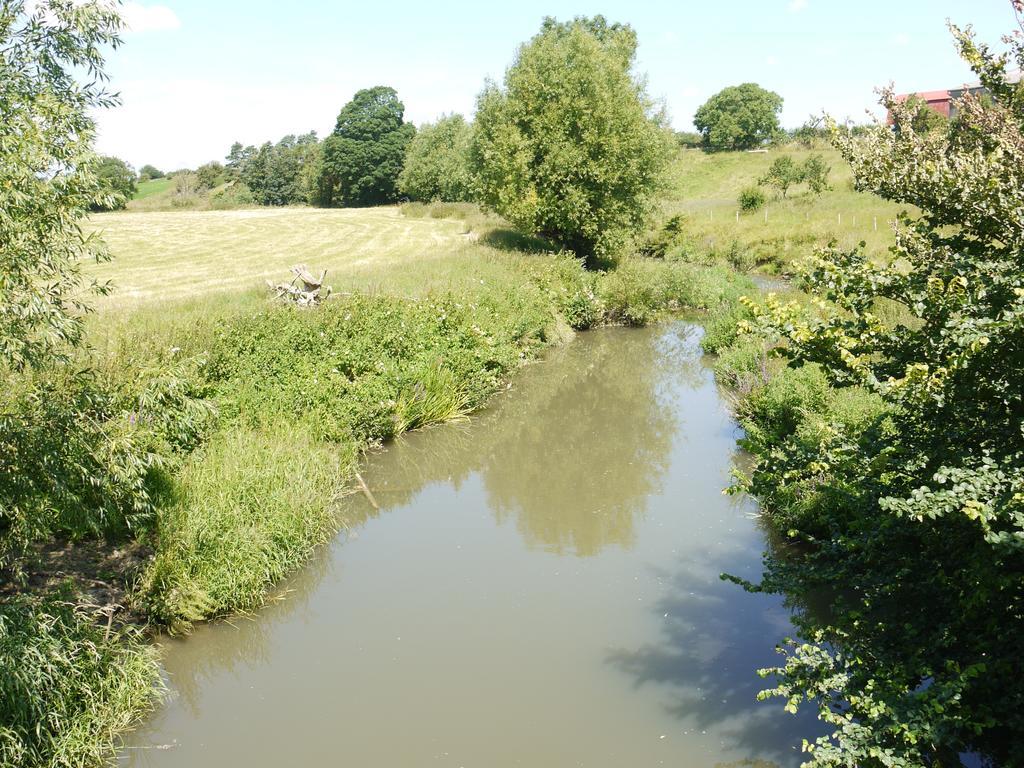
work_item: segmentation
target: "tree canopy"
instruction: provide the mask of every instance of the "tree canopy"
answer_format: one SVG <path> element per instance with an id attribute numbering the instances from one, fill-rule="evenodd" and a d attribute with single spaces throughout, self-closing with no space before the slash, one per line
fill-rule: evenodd
<path id="1" fill-rule="evenodd" d="M 393 87 L 379 86 L 359 91 L 339 114 L 334 131 L 324 142 L 320 179 L 320 202 L 325 205 L 366 206 L 383 204 L 395 201 L 398 195 L 397 184 L 408 145 L 415 132 L 414 125 L 404 122 L 404 106 Z"/>
<path id="2" fill-rule="evenodd" d="M 136 173 L 127 162 L 115 157 L 106 156 L 98 158 L 95 164 L 95 171 L 105 198 L 103 202 L 93 203 L 92 210 L 116 210 L 123 209 L 136 191 Z"/>
<path id="3" fill-rule="evenodd" d="M 646 93 L 643 82 L 632 75 L 637 37 L 629 25 L 610 24 L 601 16 L 564 22 L 546 19 L 539 34 L 520 49 L 501 86 L 490 82 L 479 96 L 471 158 L 475 182 L 483 204 L 526 233 L 540 235 L 588 260 L 612 256 L 646 222 L 672 139 Z"/>
<path id="4" fill-rule="evenodd" d="M 779 118 L 783 103 L 781 96 L 754 83 L 746 83 L 725 88 L 713 96 L 698 109 L 694 117 L 694 125 L 702 135 L 706 147 L 715 150 L 739 150 L 755 148 L 774 137 L 780 131 Z"/>
<path id="5" fill-rule="evenodd" d="M 409 144 L 403 168 L 398 181 L 399 191 L 413 200 L 430 201 L 460 202 L 472 200 L 469 158 L 472 128 L 460 114 L 443 117 L 435 123 L 422 126 Z"/>
<path id="6" fill-rule="evenodd" d="M 99 239 L 84 232 L 79 223 L 89 209 L 114 205 L 114 195 L 100 183 L 92 150 L 95 127 L 89 111 L 112 105 L 116 99 L 104 89 L 102 48 L 119 45 L 120 20 L 116 12 L 105 3 L 43 3 L 28 15 L 22 1 L 0 3 L 0 103 L 4 140 L 0 142 L 0 365 L 18 369 L 61 358 L 82 336 L 81 261 L 106 256 Z M 74 71 L 85 73 L 81 81 L 74 80 Z"/>
<path id="7" fill-rule="evenodd" d="M 320 148 L 315 131 L 300 136 L 288 135 L 276 143 L 266 142 L 258 149 L 252 146 L 243 148 L 237 141 L 232 147 L 227 157 L 227 168 L 230 173 L 235 173 L 251 192 L 254 202 L 263 205 L 285 205 L 310 202 L 312 178 L 319 170 Z"/>

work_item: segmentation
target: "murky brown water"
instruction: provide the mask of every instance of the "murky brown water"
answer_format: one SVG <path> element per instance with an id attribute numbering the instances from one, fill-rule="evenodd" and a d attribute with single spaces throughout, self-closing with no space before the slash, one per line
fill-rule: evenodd
<path id="1" fill-rule="evenodd" d="M 349 530 L 289 585 L 288 595 L 253 618 L 203 627 L 187 639 L 164 641 L 165 665 L 175 697 L 127 744 L 122 763 L 127 766 L 286 768 L 304 766 L 528 768 L 659 766 L 797 766 L 800 738 L 817 732 L 813 719 L 787 716 L 778 702 L 758 704 L 756 668 L 776 662 L 773 646 L 789 632 L 788 614 L 777 599 L 747 593 L 717 577 L 722 570 L 756 579 L 764 543 L 752 503 L 723 496 L 737 434 L 697 348 L 697 328 L 677 324 L 650 330 L 590 332 L 521 374 L 493 409 L 472 421 L 413 434 L 370 460 L 364 475 L 382 509 L 376 513 L 361 494 L 343 502 Z"/>

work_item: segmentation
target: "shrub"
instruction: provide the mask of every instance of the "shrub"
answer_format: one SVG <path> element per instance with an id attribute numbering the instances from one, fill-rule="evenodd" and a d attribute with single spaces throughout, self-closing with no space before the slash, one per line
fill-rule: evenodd
<path id="1" fill-rule="evenodd" d="M 915 129 L 920 106 L 883 95 L 897 129 L 872 131 L 861 138 L 837 131 L 835 141 L 861 189 L 921 212 L 902 216 L 891 260 L 875 260 L 860 246 L 848 249 L 832 243 L 815 254 L 803 274 L 815 311 L 776 301 L 755 312 L 757 326 L 789 359 L 792 369 L 751 397 L 749 444 L 758 459 L 748 487 L 761 497 L 772 526 L 805 545 L 781 557 L 768 555 L 765 584 L 797 605 L 829 592 L 828 611 L 801 609 L 795 616 L 802 640 L 787 649 L 770 694 L 792 703 L 810 699 L 833 731 L 813 744 L 813 765 L 955 765 L 958 753 L 975 752 L 986 765 L 1024 764 L 1023 605 L 1024 533 L 1024 435 L 1020 427 L 1024 396 L 1024 293 L 1021 167 L 1024 163 L 1023 85 L 1007 72 L 1007 61 L 1024 62 L 1024 38 L 1007 38 L 1011 54 L 1001 57 L 954 27 L 959 48 L 992 99 L 991 104 L 969 95 L 960 100 L 957 131 Z"/>
<path id="2" fill-rule="evenodd" d="M 642 244 L 639 250 L 642 255 L 658 258 L 664 258 L 668 252 L 684 238 L 685 219 L 683 215 L 679 214 L 673 216 L 659 229 Z"/>
<path id="3" fill-rule="evenodd" d="M 745 213 L 748 213 L 756 211 L 763 207 L 767 201 L 766 196 L 762 190 L 757 187 L 745 187 L 740 193 L 738 200 L 740 210 Z"/>
<path id="4" fill-rule="evenodd" d="M 218 162 L 211 162 L 203 165 L 196 169 L 195 174 L 197 186 L 201 190 L 210 190 L 222 183 L 226 169 Z"/>
<path id="5" fill-rule="evenodd" d="M 224 210 L 247 207 L 257 203 L 251 191 L 243 182 L 234 182 L 224 189 L 217 192 L 210 197 L 210 208 L 217 210 Z"/>
<path id="6" fill-rule="evenodd" d="M 154 166 L 146 163 L 139 171 L 139 181 L 145 181 L 163 178 L 165 174 Z"/>
<path id="7" fill-rule="evenodd" d="M 790 187 L 803 181 L 803 170 L 791 156 L 783 155 L 774 160 L 766 174 L 758 180 L 758 185 L 768 185 L 774 187 L 785 200 Z"/>
<path id="8" fill-rule="evenodd" d="M 825 162 L 824 157 L 820 154 L 812 154 L 804 162 L 801 169 L 801 179 L 808 184 L 809 189 L 813 194 L 818 195 L 831 189 L 828 183 L 828 176 L 831 169 Z"/>

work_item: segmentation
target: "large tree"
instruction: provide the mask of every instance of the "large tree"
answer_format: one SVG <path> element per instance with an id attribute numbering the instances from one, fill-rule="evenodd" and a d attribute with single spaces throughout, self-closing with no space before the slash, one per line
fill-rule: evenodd
<path id="1" fill-rule="evenodd" d="M 92 149 L 95 127 L 90 111 L 114 104 L 114 98 L 104 88 L 102 48 L 117 45 L 120 19 L 109 4 L 98 2 L 40 2 L 30 14 L 21 0 L 4 0 L 0 5 L 0 367 L 19 369 L 62 357 L 81 338 L 83 305 L 80 262 L 105 257 L 101 241 L 81 228 L 81 221 L 90 208 L 112 204 L 113 196 L 98 182 Z M 75 70 L 86 75 L 76 81 Z"/>
<path id="2" fill-rule="evenodd" d="M 546 19 L 539 34 L 521 48 L 501 87 L 491 82 L 479 96 L 471 160 L 482 203 L 526 233 L 541 235 L 591 261 L 615 255 L 648 218 L 672 140 L 646 92 L 643 81 L 633 75 L 637 42 L 635 32 L 628 25 L 610 24 L 601 16 L 562 23 Z"/>
<path id="3" fill-rule="evenodd" d="M 324 142 L 319 188 L 321 205 L 365 206 L 385 204 L 397 200 L 397 181 L 403 165 L 407 147 L 415 132 L 414 125 L 404 122 L 404 106 L 393 87 L 379 86 L 359 91 L 339 114 L 334 131 Z"/>
<path id="4" fill-rule="evenodd" d="M 706 147 L 715 150 L 741 150 L 755 148 L 769 140 L 780 131 L 779 118 L 784 100 L 779 94 L 765 89 L 754 83 L 745 83 L 725 88 L 713 96 L 698 109 L 694 117 L 694 125 L 702 135 Z"/>
<path id="5" fill-rule="evenodd" d="M 413 200 L 456 202 L 471 200 L 471 184 L 469 166 L 469 150 L 472 133 L 472 128 L 461 115 L 456 114 L 442 118 L 435 123 L 422 126 L 409 145 L 403 169 L 398 181 L 399 191 Z"/>

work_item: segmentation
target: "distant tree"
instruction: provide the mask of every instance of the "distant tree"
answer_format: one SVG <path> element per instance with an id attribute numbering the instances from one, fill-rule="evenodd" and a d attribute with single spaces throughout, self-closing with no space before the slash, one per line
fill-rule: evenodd
<path id="1" fill-rule="evenodd" d="M 703 136 L 705 146 L 714 150 L 739 150 L 755 148 L 774 137 L 780 131 L 779 118 L 783 103 L 782 97 L 753 83 L 746 83 L 736 86 L 727 87 L 713 96 L 698 109 L 694 117 L 694 124 Z"/>
<path id="2" fill-rule="evenodd" d="M 319 143 L 314 131 L 300 136 L 290 135 L 283 138 L 276 144 L 267 142 L 258 149 L 246 148 L 235 161 L 241 181 L 249 188 L 256 203 L 263 205 L 286 205 L 307 202 L 310 196 L 309 189 L 312 183 L 311 169 L 316 168 L 319 173 Z M 233 161 L 229 154 L 229 165 Z"/>
<path id="3" fill-rule="evenodd" d="M 174 173 L 175 204 L 180 205 L 186 204 L 192 201 L 199 193 L 201 189 L 197 174 L 187 170 L 179 170 Z"/>
<path id="4" fill-rule="evenodd" d="M 678 131 L 675 135 L 679 146 L 690 149 L 699 148 L 703 142 L 703 138 L 701 134 L 696 132 L 682 131 Z"/>
<path id="5" fill-rule="evenodd" d="M 256 153 L 257 149 L 252 145 L 244 147 L 240 142 L 234 142 L 232 145 L 226 158 L 226 168 L 231 175 L 236 176 L 240 173 L 242 168 Z"/>
<path id="6" fill-rule="evenodd" d="M 320 202 L 325 205 L 366 206 L 394 202 L 398 198 L 397 181 L 402 169 L 407 148 L 415 132 L 414 125 L 404 122 L 404 106 L 393 87 L 378 86 L 359 91 L 339 114 L 334 131 L 324 142 L 318 185 Z"/>
<path id="7" fill-rule="evenodd" d="M 197 182 L 200 189 L 205 190 L 212 189 L 223 182 L 225 168 L 218 162 L 214 161 L 205 164 L 196 169 Z"/>
<path id="8" fill-rule="evenodd" d="M 811 193 L 818 196 L 831 188 L 827 181 L 831 169 L 826 163 L 824 158 L 821 154 L 815 153 L 806 158 L 801 167 L 801 180 L 807 183 Z"/>
<path id="9" fill-rule="evenodd" d="M 786 198 L 790 187 L 803 181 L 803 169 L 790 155 L 784 155 L 776 158 L 769 168 L 767 173 L 757 181 L 759 185 L 774 187 L 780 194 L 782 198 Z"/>
<path id="10" fill-rule="evenodd" d="M 22 2 L 0 4 L 0 181 L 0 368 L 19 370 L 68 358 L 69 348 L 81 341 L 83 302 L 80 264 L 106 256 L 101 242 L 82 228 L 83 211 L 104 202 L 106 195 L 91 158 L 95 127 L 91 111 L 113 105 L 116 99 L 103 89 L 103 51 L 118 44 L 119 17 L 112 8 L 98 3 L 76 7 L 69 3 L 51 4 L 47 23 L 25 24 Z M 8 503 L 0 498 L 0 529 L 8 524 Z M 0 466 L 0 477 L 13 470 Z M 73 78 L 75 72 L 83 74 L 80 83 Z M 105 286 L 93 284 L 93 289 L 102 291 Z"/>
<path id="11" fill-rule="evenodd" d="M 791 136 L 796 142 L 805 147 L 810 148 L 814 146 L 817 142 L 828 141 L 831 135 L 829 129 L 825 126 L 823 118 L 812 116 L 798 128 L 791 132 Z"/>
<path id="12" fill-rule="evenodd" d="M 139 170 L 139 181 L 148 181 L 163 178 L 165 174 L 152 165 L 146 164 Z"/>
<path id="13" fill-rule="evenodd" d="M 645 91 L 643 82 L 633 75 L 637 35 L 629 25 L 609 24 L 599 16 L 563 23 L 547 18 L 539 34 L 519 50 L 516 60 L 506 74 L 503 87 L 489 83 L 479 97 L 471 156 L 476 186 L 486 207 L 499 213 L 520 230 L 545 237 L 593 263 L 617 254 L 625 243 L 641 229 L 649 216 L 673 139 Z"/>
<path id="14" fill-rule="evenodd" d="M 469 162 L 469 150 L 473 128 L 458 114 L 441 118 L 437 123 L 424 125 L 413 138 L 408 147 L 403 168 L 398 180 L 399 191 L 413 200 L 455 202 L 468 201 L 472 198 Z"/>
<path id="15" fill-rule="evenodd" d="M 92 204 L 91 211 L 106 211 L 123 209 L 136 191 L 136 174 L 129 164 L 122 160 L 115 157 L 104 156 L 97 159 L 95 166 L 95 171 L 100 183 L 104 198 Z"/>

